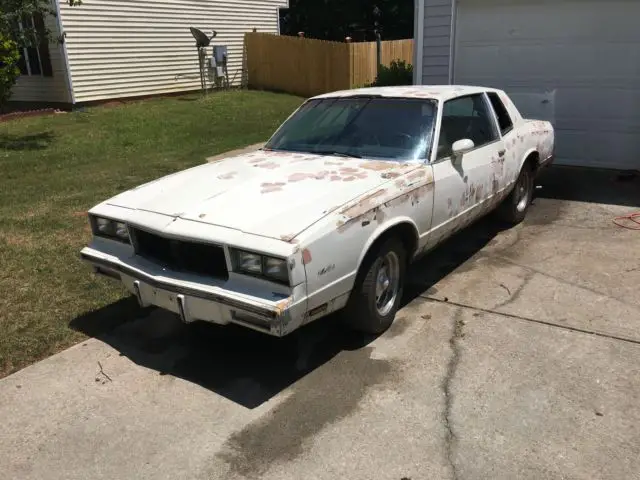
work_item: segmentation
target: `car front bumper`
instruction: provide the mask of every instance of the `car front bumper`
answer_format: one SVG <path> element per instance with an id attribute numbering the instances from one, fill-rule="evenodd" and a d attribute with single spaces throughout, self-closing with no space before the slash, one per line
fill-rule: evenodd
<path id="1" fill-rule="evenodd" d="M 246 292 L 230 290 L 220 286 L 199 283 L 176 278 L 160 270 L 146 268 L 87 246 L 81 252 L 81 258 L 93 267 L 94 272 L 122 282 L 126 289 L 135 296 L 142 307 L 156 306 L 178 314 L 183 322 L 203 321 L 223 325 L 232 323 L 278 337 L 288 334 L 300 325 L 303 319 L 305 302 L 293 303 L 294 296 L 283 298 L 281 294 L 273 301 L 255 296 L 255 289 L 250 290 L 253 294 Z M 268 292 L 271 297 L 273 292 Z"/>

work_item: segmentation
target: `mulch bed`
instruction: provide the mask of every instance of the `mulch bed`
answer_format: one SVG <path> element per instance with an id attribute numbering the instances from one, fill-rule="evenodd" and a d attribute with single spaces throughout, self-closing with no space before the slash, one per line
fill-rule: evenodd
<path id="1" fill-rule="evenodd" d="M 6 122 L 20 118 L 36 116 L 48 115 L 60 113 L 67 113 L 62 110 L 51 108 L 46 108 L 44 109 L 40 109 L 20 111 L 16 111 L 3 114 L 0 114 L 0 123 Z"/>

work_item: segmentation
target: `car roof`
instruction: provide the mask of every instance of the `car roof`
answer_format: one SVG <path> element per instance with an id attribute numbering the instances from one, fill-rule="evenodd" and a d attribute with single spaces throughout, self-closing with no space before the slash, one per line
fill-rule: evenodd
<path id="1" fill-rule="evenodd" d="M 500 93 L 502 91 L 492 88 L 476 86 L 454 85 L 415 85 L 412 86 L 372 87 L 332 92 L 313 97 L 312 99 L 335 98 L 368 95 L 376 96 L 402 98 L 413 98 L 432 99 L 440 101 L 445 101 L 462 96 L 487 92 L 496 92 Z"/>

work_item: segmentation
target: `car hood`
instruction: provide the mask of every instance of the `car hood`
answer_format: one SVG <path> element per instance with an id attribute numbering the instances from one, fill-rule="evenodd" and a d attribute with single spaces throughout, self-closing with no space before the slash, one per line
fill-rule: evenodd
<path id="1" fill-rule="evenodd" d="M 125 192 L 109 200 L 108 204 L 236 229 L 244 232 L 277 239 L 292 239 L 313 224 L 344 204 L 373 189 L 416 168 L 416 164 L 407 164 L 285 152 L 257 151 L 192 168 L 160 179 Z"/>

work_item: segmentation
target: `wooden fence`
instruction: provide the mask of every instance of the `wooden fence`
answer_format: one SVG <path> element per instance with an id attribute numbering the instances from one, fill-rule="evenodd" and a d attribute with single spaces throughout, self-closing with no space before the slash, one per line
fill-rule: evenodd
<path id="1" fill-rule="evenodd" d="M 332 91 L 363 86 L 375 81 L 377 56 L 375 42 L 355 43 L 344 43 L 262 33 L 246 33 L 246 45 L 248 84 L 252 88 L 282 91 L 308 97 Z M 394 60 L 402 60 L 408 63 L 413 63 L 413 40 L 399 40 L 395 41 L 382 41 L 382 64 L 388 65 Z"/>

